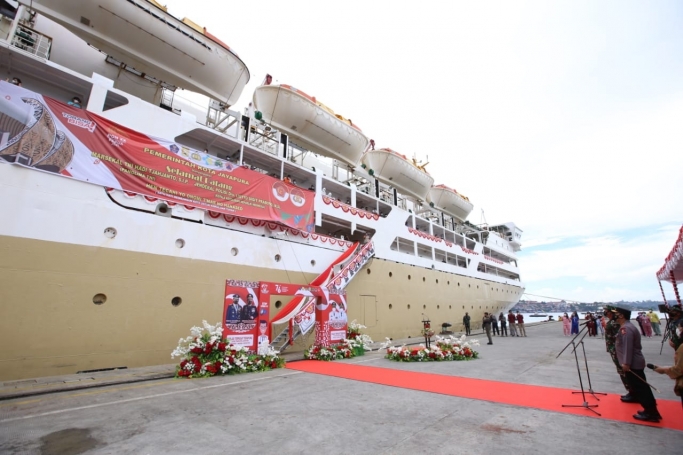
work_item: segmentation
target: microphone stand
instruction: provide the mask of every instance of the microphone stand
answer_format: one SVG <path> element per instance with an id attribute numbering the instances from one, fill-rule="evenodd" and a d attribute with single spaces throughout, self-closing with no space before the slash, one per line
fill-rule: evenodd
<path id="1" fill-rule="evenodd" d="M 602 416 L 594 408 L 599 405 L 589 405 L 586 400 L 585 391 L 583 385 L 578 358 L 576 350 L 576 344 L 573 339 L 570 344 L 574 346 L 573 352 L 574 354 L 581 388 L 581 392 L 572 392 L 575 393 L 581 393 L 583 397 L 583 403 L 580 405 L 571 405 L 563 404 L 562 407 L 581 407 L 589 410 L 599 416 Z M 583 340 L 579 343 L 583 344 Z"/>
<path id="2" fill-rule="evenodd" d="M 607 395 L 606 393 L 602 393 L 593 391 L 590 376 L 589 371 L 583 338 L 579 343 L 582 347 L 587 376 L 589 388 L 588 389 L 588 393 L 592 394 L 597 401 L 600 401 L 596 395 Z M 571 393 L 575 394 L 583 393 L 583 385 L 581 392 L 576 391 Z M 576 346 L 574 346 L 574 353 L 576 357 Z M 585 393 L 584 395 L 584 402 L 585 400 Z"/>
<path id="3" fill-rule="evenodd" d="M 571 345 L 573 344 L 577 337 L 579 337 L 583 331 L 587 329 L 587 321 L 580 325 L 583 325 L 583 327 L 574 337 L 560 352 L 556 357 L 556 359 Z M 584 336 L 585 338 L 585 333 Z"/>

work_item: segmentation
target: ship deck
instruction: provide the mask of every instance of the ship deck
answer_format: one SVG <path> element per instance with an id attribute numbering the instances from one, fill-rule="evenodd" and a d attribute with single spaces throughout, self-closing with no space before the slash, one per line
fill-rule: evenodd
<path id="1" fill-rule="evenodd" d="M 135 382 L 153 370 L 124 370 L 110 375 L 128 376 L 132 383 L 1 400 L 0 452 L 51 453 L 58 448 L 70 453 L 188 453 L 261 453 L 277 447 L 277 453 L 453 453 L 496 454 L 513 447 L 517 453 L 573 454 L 590 447 L 590 452 L 605 453 L 629 447 L 629 453 L 646 453 L 654 446 L 659 454 L 677 454 L 683 441 L 683 431 L 669 429 L 680 421 L 680 398 L 673 394 L 673 382 L 668 377 L 648 372 L 647 380 L 662 392 L 655 394 L 661 409 L 666 406 L 678 412 L 656 426 L 599 418 L 587 410 L 571 414 L 499 402 L 491 393 L 491 399 L 473 399 L 285 369 L 202 380 L 159 379 Z M 495 338 L 493 346 L 479 345 L 480 359 L 467 362 L 392 363 L 376 351 L 347 362 L 361 365 L 415 373 L 482 379 L 536 387 L 552 387 L 579 390 L 575 359 L 568 351 L 554 358 L 570 339 L 563 336 L 561 323 L 527 323 L 528 338 Z M 624 391 L 601 338 L 585 339 L 593 390 L 613 395 Z M 661 338 L 643 339 L 644 354 L 648 362 L 670 365 L 674 352 L 666 345 L 660 357 Z M 61 376 L 63 385 L 55 390 L 66 390 L 83 375 Z M 6 399 L 9 388 L 30 387 L 25 383 L 5 383 L 0 392 Z M 637 405 L 621 404 L 626 415 L 639 409 Z M 574 404 L 582 404 L 581 395 L 574 395 Z M 588 396 L 590 404 L 601 403 Z"/>

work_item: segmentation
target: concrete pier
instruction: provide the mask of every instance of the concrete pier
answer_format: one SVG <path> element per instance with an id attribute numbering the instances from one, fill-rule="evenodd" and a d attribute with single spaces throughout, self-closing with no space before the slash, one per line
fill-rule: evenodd
<path id="1" fill-rule="evenodd" d="M 258 454 L 351 454 L 498 454 L 509 453 L 536 454 L 619 453 L 679 454 L 683 445 L 683 432 L 589 417 L 579 416 L 416 391 L 282 369 L 268 372 L 194 380 L 170 379 L 171 366 L 7 383 L 0 388 L 0 453 L 54 454 L 103 453 L 160 454 L 211 453 Z M 575 360 L 568 349 L 559 359 L 554 358 L 571 338 L 563 337 L 561 323 L 528 324 L 526 338 L 495 337 L 492 346 L 478 333 L 480 359 L 464 362 L 399 363 L 383 359 L 384 353 L 372 352 L 348 362 L 393 369 L 452 375 L 517 383 L 579 389 Z M 602 338 L 584 338 L 593 389 L 600 392 L 625 393 Z M 666 344 L 660 357 L 661 338 L 643 339 L 645 357 L 650 364 L 671 365 L 674 351 Z M 674 381 L 648 370 L 648 380 L 662 393 L 655 393 L 656 399 L 681 401 L 673 392 Z M 586 387 L 583 360 L 580 356 Z"/>

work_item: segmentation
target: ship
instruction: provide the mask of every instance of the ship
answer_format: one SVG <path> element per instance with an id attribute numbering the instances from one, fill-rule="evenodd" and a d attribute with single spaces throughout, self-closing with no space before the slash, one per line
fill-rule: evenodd
<path id="1" fill-rule="evenodd" d="M 0 10 L 0 68 L 8 80 L 0 82 L 0 308 L 0 379 L 11 380 L 170 363 L 170 352 L 193 325 L 225 319 L 226 281 L 288 283 L 345 290 L 347 321 L 357 320 L 374 340 L 419 337 L 424 318 L 457 331 L 466 311 L 476 322 L 487 311 L 508 311 L 525 291 L 518 263 L 522 232 L 513 222 L 477 226 L 466 219 L 472 206 L 468 198 L 442 184 L 437 185 L 421 163 L 388 148 L 376 149 L 367 131 L 294 85 L 273 84 L 269 75 L 254 92 L 249 107 L 234 107 L 251 76 L 246 65 L 232 47 L 189 18 L 178 18 L 154 0 L 93 0 L 85 3 L 62 0 L 5 1 Z M 266 302 L 273 348 L 300 351 L 311 345 L 310 296 L 282 296 Z M 197 92 L 208 101 L 201 109 L 180 95 Z"/>

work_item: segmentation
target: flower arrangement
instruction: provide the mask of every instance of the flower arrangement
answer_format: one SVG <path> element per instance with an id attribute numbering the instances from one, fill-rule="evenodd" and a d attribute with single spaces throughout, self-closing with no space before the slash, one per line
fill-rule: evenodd
<path id="1" fill-rule="evenodd" d="M 339 343 L 325 347 L 317 345 L 312 346 L 304 352 L 304 358 L 312 360 L 319 360 L 328 361 L 354 357 L 362 355 L 367 351 L 372 351 L 370 344 L 374 341 L 366 334 L 362 334 L 361 330 L 367 328 L 354 320 L 347 325 L 347 333 L 346 338 Z"/>
<path id="2" fill-rule="evenodd" d="M 417 361 L 446 361 L 469 360 L 478 358 L 478 352 L 472 349 L 473 346 L 479 346 L 478 340 L 467 340 L 465 334 L 459 338 L 451 336 L 444 337 L 436 336 L 436 343 L 427 349 L 423 344 L 416 347 L 408 347 L 404 345 L 399 347 L 391 346 L 391 340 L 387 338 L 387 342 L 382 345 L 379 349 L 386 349 L 387 353 L 386 358 L 391 360 L 404 362 Z"/>
<path id="3" fill-rule="evenodd" d="M 190 329 L 191 335 L 185 338 L 181 338 L 178 345 L 171 355 L 172 359 L 178 357 L 183 359 L 176 369 L 176 377 L 186 377 L 191 378 L 259 371 L 264 371 L 284 367 L 285 360 L 278 356 L 279 353 L 271 348 L 265 355 L 257 355 L 249 352 L 246 348 L 232 345 L 228 339 L 222 336 L 222 324 L 211 325 L 204 321 L 202 327 L 195 326 Z"/>

